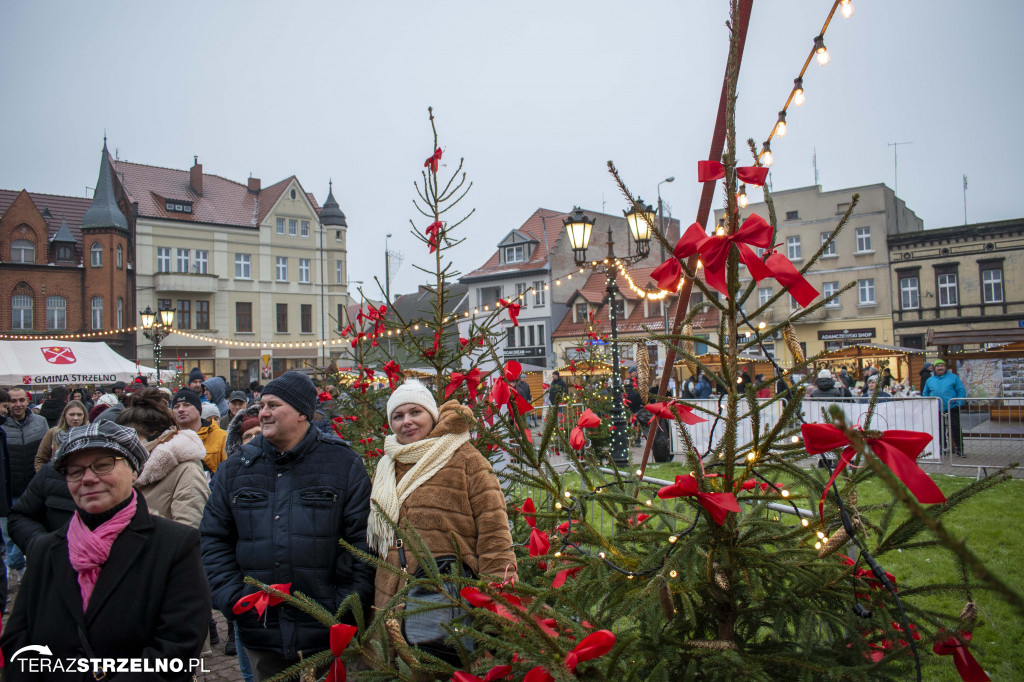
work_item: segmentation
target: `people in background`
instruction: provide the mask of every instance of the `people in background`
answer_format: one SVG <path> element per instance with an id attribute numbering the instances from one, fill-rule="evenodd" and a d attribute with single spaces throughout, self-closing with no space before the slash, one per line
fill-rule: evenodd
<path id="1" fill-rule="evenodd" d="M 219 418 L 219 426 L 226 430 L 233 419 L 241 409 L 245 408 L 248 403 L 248 398 L 243 391 L 233 391 L 228 398 L 228 413 Z"/>
<path id="2" fill-rule="evenodd" d="M 949 372 L 945 360 L 939 359 L 934 364 L 934 374 L 926 381 L 922 395 L 926 397 L 938 397 L 941 401 L 941 411 L 948 416 L 952 439 L 952 443 L 946 443 L 946 429 L 940 429 L 944 446 L 948 446 L 955 456 L 966 457 L 963 450 L 960 415 L 960 409 L 966 396 L 965 386 L 956 374 Z"/>
<path id="3" fill-rule="evenodd" d="M 202 395 L 202 387 L 205 380 L 205 376 L 199 367 L 193 367 L 189 373 L 187 387 L 198 395 Z"/>
<path id="4" fill-rule="evenodd" d="M 172 408 L 176 423 L 179 429 L 186 429 L 195 431 L 204 444 L 206 455 L 204 459 L 204 469 L 212 474 L 216 473 L 218 465 L 225 459 L 224 446 L 226 435 L 215 420 L 201 418 L 202 405 L 198 394 L 188 388 L 182 388 L 176 393 L 172 402 Z"/>
<path id="5" fill-rule="evenodd" d="M 920 378 L 920 390 L 923 395 L 926 382 L 933 374 L 933 363 L 929 362 L 925 362 L 919 374 Z"/>
<path id="6" fill-rule="evenodd" d="M 206 392 L 207 398 L 210 402 L 216 405 L 219 411 L 217 419 L 229 413 L 229 406 L 226 398 L 227 390 L 227 385 L 224 379 L 218 376 L 207 378 L 203 385 Z"/>
<path id="7" fill-rule="evenodd" d="M 66 403 L 64 409 L 59 417 L 57 425 L 48 430 L 41 441 L 34 460 L 34 469 L 38 472 L 45 464 L 51 460 L 59 449 L 66 441 L 68 429 L 88 423 L 85 405 L 76 399 Z"/>
<path id="8" fill-rule="evenodd" d="M 76 388 L 71 391 L 70 398 L 72 400 L 77 400 L 83 403 L 87 414 L 93 408 L 93 403 L 89 398 L 89 394 L 87 390 L 83 388 Z"/>
<path id="9" fill-rule="evenodd" d="M 6 445 L 5 467 L 9 473 L 10 505 L 16 503 L 32 478 L 35 474 L 35 457 L 41 443 L 49 428 L 46 419 L 29 411 L 29 393 L 24 387 L 16 387 L 9 390 L 9 403 L 8 415 L 0 425 Z M 8 519 L 6 515 L 0 521 L 6 552 L 5 564 L 8 570 L 15 572 L 14 577 L 20 577 L 20 573 L 25 567 L 25 558 L 21 550 L 11 539 L 7 530 Z"/>
<path id="10" fill-rule="evenodd" d="M 701 371 L 696 382 L 691 390 L 694 399 L 705 399 L 710 397 L 712 393 L 712 387 L 710 382 L 707 377 L 705 372 Z"/>
<path id="11" fill-rule="evenodd" d="M 46 419 L 50 428 L 56 427 L 60 419 L 69 400 L 70 392 L 65 386 L 56 386 L 50 392 L 48 398 L 44 399 L 40 406 L 39 415 Z"/>

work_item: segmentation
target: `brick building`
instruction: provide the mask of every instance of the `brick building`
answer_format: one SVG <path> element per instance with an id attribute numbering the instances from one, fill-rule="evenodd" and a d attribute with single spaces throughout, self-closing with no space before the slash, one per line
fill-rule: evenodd
<path id="1" fill-rule="evenodd" d="M 116 178 L 112 174 L 105 141 L 93 199 L 0 189 L 0 292 L 3 298 L 0 307 L 0 333 L 41 337 L 105 332 L 95 340 L 105 341 L 119 354 L 132 359 L 136 357 L 134 333 L 115 333 L 135 324 L 135 277 L 133 269 L 134 219 Z"/>

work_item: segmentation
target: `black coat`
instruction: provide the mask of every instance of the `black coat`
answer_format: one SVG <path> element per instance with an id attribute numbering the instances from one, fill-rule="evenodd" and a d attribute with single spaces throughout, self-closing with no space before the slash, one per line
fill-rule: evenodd
<path id="1" fill-rule="evenodd" d="M 202 565 L 198 533 L 192 528 L 150 515 L 143 496 L 138 495 L 136 515 L 114 542 L 109 557 L 100 572 L 87 612 L 83 614 L 78 575 L 70 564 L 66 528 L 36 540 L 10 619 L 0 640 L 6 661 L 6 681 L 93 679 L 90 673 L 71 675 L 60 671 L 48 675 L 23 671 L 18 661 L 37 656 L 29 651 L 12 661 L 10 656 L 28 644 L 49 646 L 53 658 L 86 658 L 78 631 L 80 625 L 96 658 L 184 658 L 185 672 L 180 674 L 120 673 L 112 677 L 115 682 L 167 679 L 191 679 L 187 659 L 198 659 L 209 630 L 210 597 Z"/>
<path id="2" fill-rule="evenodd" d="M 242 447 L 240 453 L 219 464 L 201 525 L 203 557 L 215 607 L 228 615 L 239 598 L 257 590 L 242 581 L 247 575 L 267 584 L 292 583 L 292 591 L 304 593 L 333 613 L 352 592 L 358 594 L 366 614 L 372 601 L 375 570 L 339 546 L 339 538 L 367 553 L 366 533 L 371 485 L 362 460 L 338 437 L 311 427 L 302 441 L 291 452 L 281 453 L 261 436 Z M 269 608 L 259 623 L 253 609 L 236 617 L 241 641 L 247 648 L 274 651 L 290 660 L 329 648 L 329 629 L 295 607 L 282 605 Z"/>
<path id="3" fill-rule="evenodd" d="M 74 513 L 76 507 L 65 480 L 55 469 L 52 461 L 46 464 L 35 476 L 12 509 L 8 518 L 8 529 L 10 537 L 27 555 L 33 541 L 37 538 L 66 526 Z"/>
<path id="4" fill-rule="evenodd" d="M 21 423 L 9 415 L 1 424 L 6 436 L 7 455 L 6 460 L 9 464 L 11 499 L 19 497 L 35 474 L 35 459 L 39 446 L 49 427 L 46 418 L 29 412 Z"/>
<path id="5" fill-rule="evenodd" d="M 66 400 L 61 401 L 52 399 L 45 399 L 41 405 L 38 414 L 47 420 L 50 429 L 57 426 L 64 409 L 67 407 L 68 401 Z"/>

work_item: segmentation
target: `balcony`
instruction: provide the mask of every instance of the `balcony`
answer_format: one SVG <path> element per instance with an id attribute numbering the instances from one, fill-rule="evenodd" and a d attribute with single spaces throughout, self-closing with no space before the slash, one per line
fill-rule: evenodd
<path id="1" fill-rule="evenodd" d="M 156 292 L 180 292 L 212 294 L 218 292 L 218 276 L 209 274 L 199 274 L 163 272 L 154 274 L 154 288 Z"/>

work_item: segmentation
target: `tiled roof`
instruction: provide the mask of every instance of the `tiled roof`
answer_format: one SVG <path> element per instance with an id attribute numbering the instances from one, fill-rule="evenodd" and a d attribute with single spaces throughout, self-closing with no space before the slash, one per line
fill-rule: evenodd
<path id="1" fill-rule="evenodd" d="M 91 205 L 92 200 L 87 198 L 29 192 L 29 197 L 41 214 L 48 208 L 51 216 L 47 219 L 48 231 L 47 240 L 52 239 L 60 227 L 62 218 L 66 220 L 72 235 L 77 243 L 81 245 L 81 225 L 82 217 Z M 20 193 L 20 190 L 0 190 L 0 214 L 5 213 Z"/>
<path id="2" fill-rule="evenodd" d="M 483 266 L 463 276 L 463 279 L 507 273 L 511 274 L 517 272 L 534 270 L 547 266 L 548 246 L 553 246 L 563 229 L 563 220 L 569 214 L 541 208 L 535 211 L 522 226 L 516 229 L 529 239 L 534 240 L 539 243 L 533 250 L 530 259 L 522 263 L 508 264 L 500 264 L 500 251 L 496 250 Z M 544 235 L 544 227 L 545 221 L 547 228 L 547 244 Z"/>
<path id="3" fill-rule="evenodd" d="M 114 184 L 111 175 L 110 159 L 105 140 L 101 155 L 101 160 L 92 203 L 89 209 L 83 217 L 81 226 L 85 229 L 116 227 L 128 232 L 129 228 L 127 220 L 120 207 L 115 196 Z"/>

